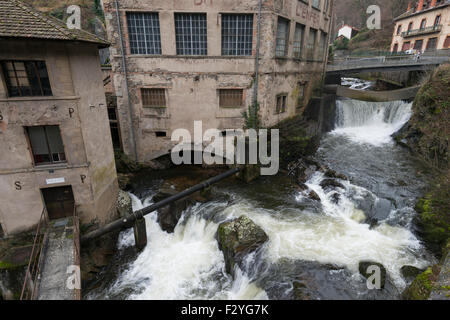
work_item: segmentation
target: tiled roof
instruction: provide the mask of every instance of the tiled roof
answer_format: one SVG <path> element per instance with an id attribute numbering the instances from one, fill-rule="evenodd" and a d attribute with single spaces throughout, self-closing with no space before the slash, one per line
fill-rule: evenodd
<path id="1" fill-rule="evenodd" d="M 64 22 L 55 18 L 42 13 L 32 8 L 18 0 L 0 0 L 0 37 L 29 38 L 42 39 L 80 41 L 94 43 L 100 46 L 107 46 L 110 44 L 107 41 L 85 31 L 76 29 L 69 29 Z"/>
<path id="2" fill-rule="evenodd" d="M 421 11 L 414 11 L 414 9 L 409 9 L 411 10 L 407 11 L 394 19 L 394 21 L 403 20 L 401 19 L 407 18 L 411 16 L 419 15 L 433 10 L 440 9 L 446 7 L 450 5 L 450 0 L 446 0 L 446 1 L 434 7 L 431 7 Z"/>

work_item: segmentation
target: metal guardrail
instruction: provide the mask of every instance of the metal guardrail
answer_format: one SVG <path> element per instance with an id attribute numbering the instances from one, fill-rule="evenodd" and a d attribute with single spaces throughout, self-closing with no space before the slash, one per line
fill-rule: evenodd
<path id="1" fill-rule="evenodd" d="M 450 56 L 441 56 L 435 55 L 425 54 L 418 58 L 414 55 L 394 56 L 385 56 L 366 58 L 353 59 L 353 58 L 348 59 L 348 58 L 340 60 L 335 60 L 333 64 L 328 65 L 327 71 L 339 71 L 351 69 L 368 68 L 388 67 L 392 66 L 425 65 L 436 65 L 444 63 L 450 61 Z"/>
<path id="2" fill-rule="evenodd" d="M 443 26 L 441 25 L 437 25 L 433 26 L 424 28 L 411 30 L 407 31 L 401 33 L 401 36 L 405 38 L 406 37 L 411 37 L 419 35 L 437 32 L 439 32 L 441 31 Z"/>
<path id="3" fill-rule="evenodd" d="M 27 268 L 25 278 L 22 289 L 20 300 L 31 300 L 35 299 L 37 284 L 40 274 L 40 259 L 44 241 L 47 234 L 46 232 L 47 222 L 45 214 L 45 207 L 44 207 L 37 227 L 32 249 L 32 250 Z"/>

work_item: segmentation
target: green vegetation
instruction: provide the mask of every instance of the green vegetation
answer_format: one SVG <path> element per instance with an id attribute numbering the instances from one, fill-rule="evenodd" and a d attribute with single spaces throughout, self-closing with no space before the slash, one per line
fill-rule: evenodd
<path id="1" fill-rule="evenodd" d="M 258 103 L 251 105 L 248 107 L 248 111 L 244 111 L 242 114 L 244 118 L 245 124 L 245 128 L 248 129 L 252 129 L 250 128 L 256 129 L 260 128 L 261 123 L 259 115 L 259 108 L 260 110 L 259 103 Z"/>
<path id="2" fill-rule="evenodd" d="M 429 297 L 433 288 L 433 283 L 436 279 L 439 273 L 439 269 L 430 267 L 426 271 L 422 273 L 418 276 L 416 278 L 411 285 L 403 294 L 403 298 L 407 300 L 427 300 Z"/>

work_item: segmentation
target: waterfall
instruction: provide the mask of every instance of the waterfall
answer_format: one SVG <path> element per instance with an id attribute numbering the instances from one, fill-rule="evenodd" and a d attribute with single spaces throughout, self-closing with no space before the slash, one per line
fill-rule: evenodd
<path id="1" fill-rule="evenodd" d="M 391 135 L 396 132 L 410 119 L 412 112 L 412 103 L 400 101 L 384 102 L 378 103 L 346 99 L 337 101 L 336 130 L 332 133 L 337 134 L 342 134 L 356 142 L 366 143 L 374 145 L 381 145 L 392 141 Z"/>

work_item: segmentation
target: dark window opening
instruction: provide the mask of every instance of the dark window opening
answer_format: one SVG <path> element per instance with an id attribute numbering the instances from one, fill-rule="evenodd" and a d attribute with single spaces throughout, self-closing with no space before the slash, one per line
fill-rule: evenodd
<path id="1" fill-rule="evenodd" d="M 239 108 L 243 106 L 244 105 L 243 96 L 243 89 L 220 89 L 219 92 L 219 106 L 225 108 Z"/>
<path id="2" fill-rule="evenodd" d="M 397 35 L 399 35 L 401 33 L 402 27 L 400 24 L 397 29 Z"/>
<path id="3" fill-rule="evenodd" d="M 426 49 L 429 50 L 435 50 L 437 47 L 437 38 L 431 38 L 430 40 L 429 38 Z"/>
<path id="4" fill-rule="evenodd" d="M 411 22 L 408 27 L 408 33 L 412 30 L 413 26 L 413 22 Z"/>
<path id="5" fill-rule="evenodd" d="M 253 15 L 225 14 L 222 17 L 222 55 L 247 56 L 252 56 L 253 32 Z"/>
<path id="6" fill-rule="evenodd" d="M 414 49 L 417 50 L 422 50 L 423 44 L 423 40 L 416 40 L 415 44 L 414 45 Z"/>
<path id="7" fill-rule="evenodd" d="M 127 12 L 127 20 L 130 48 L 131 54 L 143 54 L 158 55 L 162 54 L 161 44 L 160 25 L 158 13 L 149 13 Z"/>
<path id="8" fill-rule="evenodd" d="M 2 227 L 2 225 L 0 222 L 0 238 L 3 238 L 5 234 Z"/>
<path id="9" fill-rule="evenodd" d="M 426 19 L 424 19 L 421 21 L 420 30 L 421 30 L 425 29 L 426 25 Z"/>
<path id="10" fill-rule="evenodd" d="M 45 62 L 43 61 L 3 61 L 1 63 L 6 82 L 9 97 L 32 96 L 51 96 L 52 94 L 50 83 Z"/>
<path id="11" fill-rule="evenodd" d="M 110 126 L 111 135 L 114 149 L 122 149 L 121 138 L 120 131 L 120 127 L 117 114 L 117 108 L 114 106 L 110 106 L 106 109 L 108 109 L 108 115 Z"/>
<path id="12" fill-rule="evenodd" d="M 276 99 L 276 112 L 277 114 L 286 112 L 287 95 L 278 95 Z"/>
<path id="13" fill-rule="evenodd" d="M 166 137 L 167 135 L 167 133 L 163 131 L 156 131 L 155 133 L 156 137 Z"/>
<path id="14" fill-rule="evenodd" d="M 398 44 L 396 43 L 393 48 L 393 52 L 396 53 L 398 52 Z"/>
<path id="15" fill-rule="evenodd" d="M 207 55 L 207 18 L 206 14 L 180 13 L 175 13 L 175 23 L 176 41 L 177 55 Z"/>
<path id="16" fill-rule="evenodd" d="M 73 213 L 75 204 L 73 192 L 71 186 L 64 186 L 66 187 L 61 187 L 41 189 L 42 194 L 44 199 L 49 219 L 53 220 L 73 216 Z"/>
<path id="17" fill-rule="evenodd" d="M 31 146 L 33 156 L 35 165 L 41 165 L 57 163 L 67 163 L 62 140 L 59 127 L 57 126 L 35 126 L 33 127 L 27 127 L 26 129 Z"/>
<path id="18" fill-rule="evenodd" d="M 313 60 L 314 58 L 315 46 L 317 34 L 318 31 L 315 29 L 310 28 L 309 36 L 307 46 L 307 57 L 309 60 Z"/>
<path id="19" fill-rule="evenodd" d="M 434 27 L 435 25 L 435 27 L 439 25 L 441 20 L 441 15 L 438 15 L 435 20 Z"/>
<path id="20" fill-rule="evenodd" d="M 152 108 L 165 108 L 166 106 L 166 102 L 165 89 L 156 89 L 142 88 L 141 91 L 142 101 L 143 107 Z"/>
<path id="21" fill-rule="evenodd" d="M 276 38 L 276 56 L 279 57 L 284 57 L 286 56 L 288 51 L 289 35 L 289 31 L 290 21 L 280 17 L 278 17 L 277 37 Z"/>

